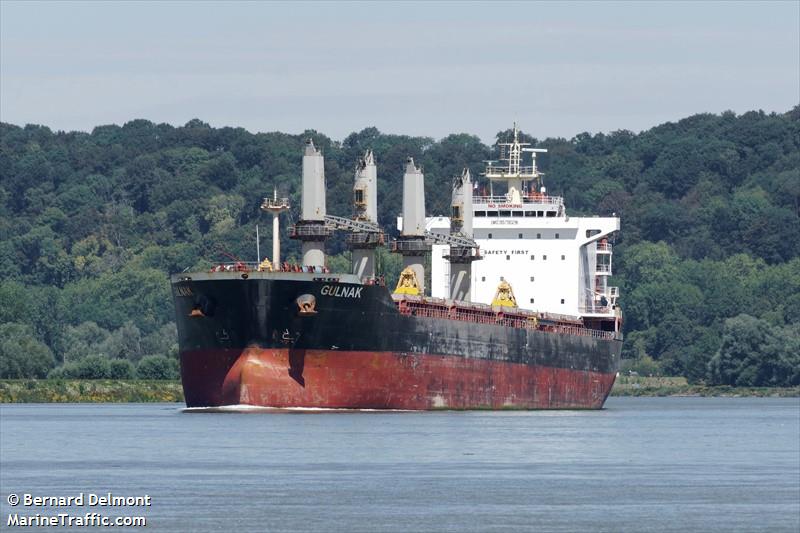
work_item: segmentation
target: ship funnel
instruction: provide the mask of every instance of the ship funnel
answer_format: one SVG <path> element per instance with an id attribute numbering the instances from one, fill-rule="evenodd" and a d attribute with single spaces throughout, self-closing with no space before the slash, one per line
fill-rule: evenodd
<path id="1" fill-rule="evenodd" d="M 450 234 L 472 240 L 473 236 L 473 220 L 472 185 L 471 176 L 468 168 L 464 168 L 461 175 L 454 178 L 451 201 Z M 481 258 L 477 250 L 467 246 L 451 245 L 447 258 L 450 263 L 449 284 L 450 290 L 449 299 L 460 301 L 470 301 L 471 295 L 471 262 Z"/>
<path id="2" fill-rule="evenodd" d="M 413 290 L 424 296 L 425 271 L 424 266 L 425 255 L 431 250 L 431 245 L 426 236 L 426 227 L 423 172 L 416 166 L 412 157 L 407 158 L 403 180 L 403 218 L 401 236 L 394 242 L 393 251 L 402 254 L 404 271 L 408 274 L 408 269 L 412 270 L 416 281 L 416 286 Z M 398 293 L 400 284 L 395 292 Z M 413 294 L 408 292 L 404 294 Z"/>
<path id="3" fill-rule="evenodd" d="M 325 239 L 332 233 L 325 223 L 326 207 L 324 165 L 324 158 L 320 150 L 315 147 L 312 140 L 308 139 L 305 145 L 302 164 L 302 186 L 301 219 L 292 229 L 290 233 L 291 237 L 302 241 L 303 266 L 324 267 L 325 263 L 324 246 Z"/>

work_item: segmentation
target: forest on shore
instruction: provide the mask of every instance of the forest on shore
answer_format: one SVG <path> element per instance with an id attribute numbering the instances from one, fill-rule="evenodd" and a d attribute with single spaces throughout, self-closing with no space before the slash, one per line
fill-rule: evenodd
<path id="1" fill-rule="evenodd" d="M 494 147 L 465 132 L 440 139 L 387 134 L 370 127 L 337 141 L 311 129 L 298 135 L 275 132 L 253 134 L 241 128 L 214 128 L 196 118 L 180 128 L 141 120 L 96 127 L 90 133 L 53 131 L 42 125 L 0 125 L 0 378 L 169 379 L 177 378 L 177 338 L 167 274 L 235 259 L 256 260 L 255 227 L 260 223 L 262 236 L 269 235 L 270 219 L 259 211 L 260 201 L 274 191 L 291 199 L 293 208 L 286 221 L 298 220 L 302 147 L 309 136 L 324 152 L 329 214 L 350 217 L 354 164 L 368 147 L 374 151 L 378 166 L 378 210 L 380 222 L 389 235 L 396 234 L 395 219 L 401 208 L 403 163 L 409 155 L 424 167 L 428 215 L 447 215 L 451 180 L 464 166 L 479 177 L 485 160 L 498 158 Z M 550 194 L 563 195 L 569 216 L 618 215 L 622 229 L 615 239 L 613 285 L 619 286 L 624 317 L 626 367 L 647 375 L 683 376 L 691 383 L 753 387 L 800 386 L 800 105 L 785 113 L 699 114 L 637 133 L 626 131 L 538 139 L 524 133 L 525 140 L 550 151 L 538 159 Z M 327 242 L 331 269 L 350 269 L 342 236 Z M 382 250 L 377 266 L 391 284 L 396 278 L 400 260 Z M 286 238 L 287 222 L 282 225 L 283 254 L 290 260 L 298 258 L 299 244 Z M 497 133 L 499 142 L 511 136 L 508 130 Z"/>

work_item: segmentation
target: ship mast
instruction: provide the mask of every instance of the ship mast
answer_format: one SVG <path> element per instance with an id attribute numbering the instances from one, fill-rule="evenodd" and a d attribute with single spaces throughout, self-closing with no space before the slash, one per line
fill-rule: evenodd
<path id="1" fill-rule="evenodd" d="M 277 198 L 277 189 L 274 189 L 272 198 L 264 198 L 261 209 L 271 213 L 273 218 L 272 228 L 273 230 L 273 238 L 272 243 L 273 247 L 272 262 L 274 270 L 280 270 L 280 263 L 279 214 L 285 211 L 288 211 L 290 207 L 288 198 Z"/>
<path id="2" fill-rule="evenodd" d="M 507 199 L 512 203 L 517 204 L 521 203 L 521 195 L 529 191 L 524 190 L 528 182 L 533 182 L 533 192 L 545 192 L 542 183 L 542 173 L 538 171 L 536 160 L 536 153 L 546 153 L 548 149 L 530 148 L 530 143 L 520 142 L 519 135 L 519 130 L 514 122 L 513 133 L 513 142 L 497 143 L 500 151 L 500 161 L 507 161 L 505 166 L 496 166 L 489 162 L 483 175 L 487 177 L 491 182 L 506 182 L 508 189 Z M 523 153 L 531 153 L 531 165 L 523 166 Z"/>
<path id="3" fill-rule="evenodd" d="M 426 227 L 424 187 L 424 175 L 421 168 L 416 165 L 412 157 L 407 157 L 403 181 L 403 200 L 402 204 L 403 222 L 401 234 L 393 244 L 393 252 L 401 254 L 403 267 L 401 278 L 395 293 L 425 295 L 425 255 L 431 251 L 431 244 Z M 402 287 L 411 291 L 402 291 L 400 285 L 405 277 L 414 287 Z"/>
<path id="4" fill-rule="evenodd" d="M 352 257 L 353 273 L 363 280 L 374 280 L 376 275 L 375 260 L 375 248 L 384 243 L 384 234 L 378 225 L 377 210 L 377 168 L 372 150 L 368 150 L 358 160 L 356 164 L 353 191 L 354 209 L 353 222 L 341 225 L 342 229 L 348 229 L 346 241 L 352 251 Z"/>
<path id="5" fill-rule="evenodd" d="M 473 213 L 472 183 L 469 168 L 464 168 L 461 175 L 454 179 L 451 200 L 450 235 L 473 241 L 473 245 L 467 246 L 461 243 L 450 243 L 449 254 L 444 257 L 450 264 L 449 284 L 450 290 L 449 299 L 459 301 L 471 301 L 472 275 L 472 262 L 481 259 L 480 250 L 473 240 Z"/>
<path id="6" fill-rule="evenodd" d="M 290 237 L 302 241 L 302 262 L 304 266 L 325 268 L 324 242 L 332 234 L 332 230 L 326 223 L 326 202 L 325 193 L 324 158 L 320 150 L 315 147 L 312 140 L 307 139 L 302 162 L 302 186 L 301 219 L 290 231 Z"/>

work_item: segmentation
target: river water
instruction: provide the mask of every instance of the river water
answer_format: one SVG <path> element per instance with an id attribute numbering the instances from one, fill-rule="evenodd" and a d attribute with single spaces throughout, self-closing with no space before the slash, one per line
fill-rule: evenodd
<path id="1" fill-rule="evenodd" d="M 100 513 L 106 516 L 145 516 L 148 531 L 310 531 L 333 532 L 651 531 L 800 532 L 800 400 L 796 398 L 610 398 L 604 411 L 516 412 L 271 412 L 185 412 L 176 404 L 0 405 L 0 529 L 7 529 L 9 513 L 17 516 Z M 63 496 L 106 494 L 117 496 L 150 496 L 150 507 L 61 506 L 9 506 L 8 495 Z"/>

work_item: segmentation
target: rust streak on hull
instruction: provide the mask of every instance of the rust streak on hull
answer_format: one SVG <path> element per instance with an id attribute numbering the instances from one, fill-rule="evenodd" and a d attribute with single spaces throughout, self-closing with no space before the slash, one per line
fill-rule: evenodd
<path id="1" fill-rule="evenodd" d="M 225 349 L 185 351 L 181 355 L 182 378 L 188 407 L 244 404 L 256 406 L 418 410 L 437 409 L 587 409 L 601 409 L 617 374 L 531 365 L 451 355 L 436 355 L 378 352 L 249 347 L 243 350 Z"/>

